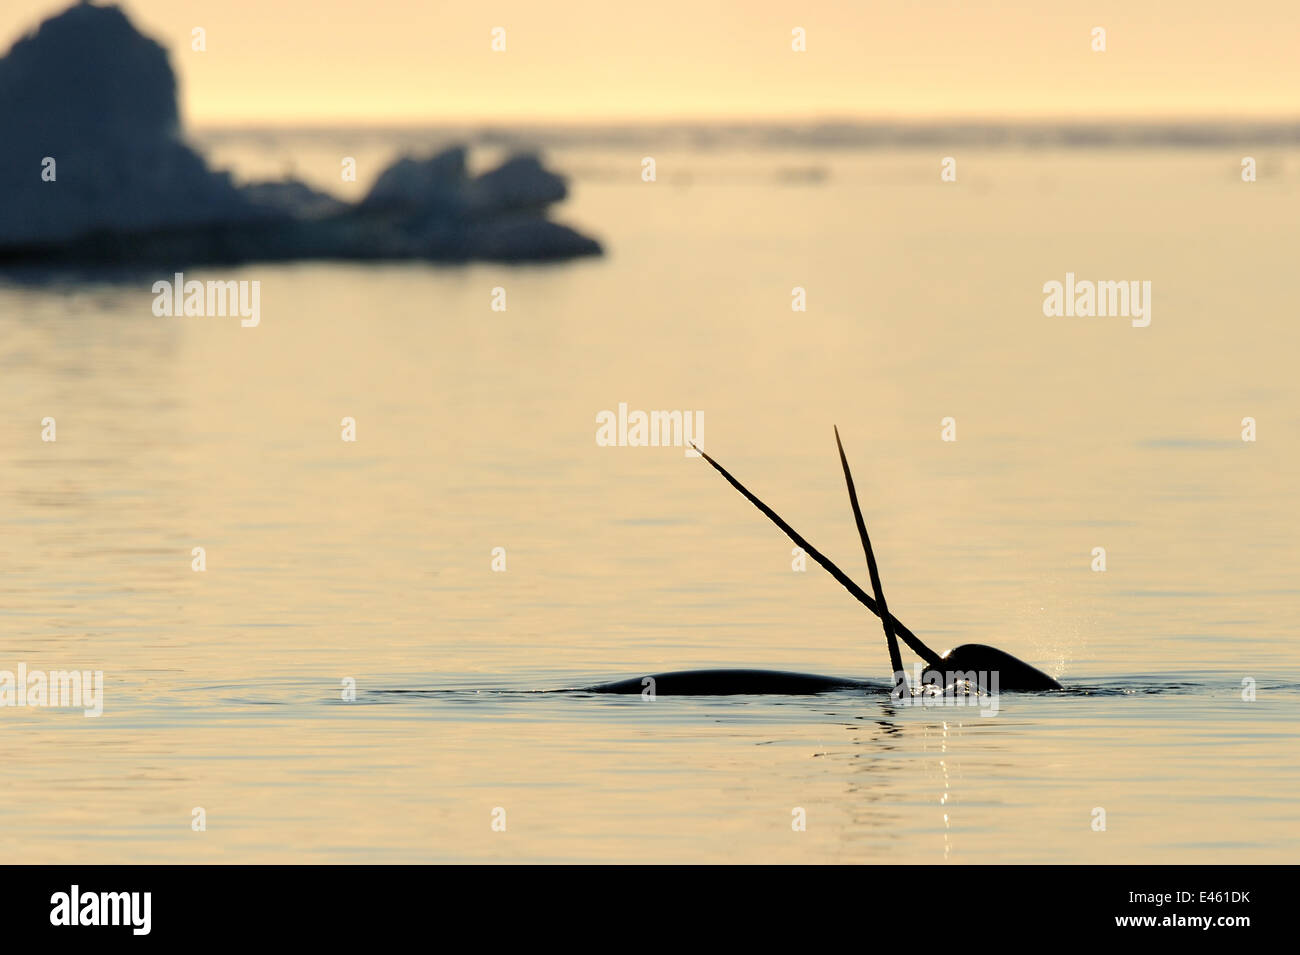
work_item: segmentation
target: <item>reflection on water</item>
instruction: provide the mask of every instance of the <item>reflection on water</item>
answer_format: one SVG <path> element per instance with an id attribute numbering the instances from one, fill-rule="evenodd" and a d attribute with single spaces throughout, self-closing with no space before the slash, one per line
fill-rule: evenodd
<path id="1" fill-rule="evenodd" d="M 1297 194 L 1294 156 L 1276 157 L 1285 174 L 1243 188 L 1232 158 L 1207 153 L 970 153 L 958 184 L 940 185 L 929 153 L 694 155 L 659 158 L 685 178 L 652 184 L 580 177 L 566 212 L 607 239 L 609 258 L 557 268 L 296 265 L 226 270 L 219 278 L 262 282 L 262 323 L 152 317 L 150 280 L 0 284 L 0 449 L 5 498 L 0 667 L 103 669 L 105 716 L 50 709 L 0 709 L 9 749 L 0 849 L 19 861 L 303 860 L 1284 861 L 1294 857 L 1296 668 L 1294 327 L 1288 303 Z M 597 448 L 595 414 L 626 400 L 632 407 L 701 409 L 717 458 L 854 576 L 865 579 L 829 426 L 841 425 L 893 609 L 932 645 L 991 642 L 1061 677 L 1072 692 L 1003 697 L 996 718 L 840 693 L 813 698 L 625 699 L 537 691 L 682 667 L 765 666 L 884 680 L 879 625 L 817 569 L 792 573 L 790 544 L 708 468 L 675 449 Z M 1043 318 L 1041 285 L 1067 272 L 1153 281 L 1153 324 Z M 555 157 L 558 168 L 636 169 L 640 158 L 594 147 Z M 827 170 L 815 181 L 781 181 L 793 165 Z M 791 287 L 808 289 L 808 312 L 790 312 Z M 1258 442 L 1237 440 L 1245 415 L 1259 421 Z M 958 441 L 939 441 L 942 417 L 957 419 Z M 342 417 L 357 419 L 358 442 L 340 441 Z M 507 832 L 491 831 L 492 808 L 507 809 Z M 491 548 L 506 548 L 507 571 L 491 571 Z M 508 311 L 490 309 L 495 286 L 508 289 Z M 1107 548 L 1107 572 L 1089 570 L 1096 546 Z M 727 180 L 728 165 L 773 172 Z M 207 571 L 191 571 L 193 547 L 205 547 Z M 57 421 L 57 442 L 41 441 L 43 418 Z M 207 831 L 190 830 L 193 808 L 206 809 Z M 806 810 L 807 831 L 791 831 L 793 809 Z"/>

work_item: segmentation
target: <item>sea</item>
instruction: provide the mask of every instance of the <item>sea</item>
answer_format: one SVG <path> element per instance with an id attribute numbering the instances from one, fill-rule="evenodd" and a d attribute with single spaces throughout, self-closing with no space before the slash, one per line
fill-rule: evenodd
<path id="1" fill-rule="evenodd" d="M 379 863 L 1282 863 L 1300 852 L 1300 663 L 1296 271 L 1300 178 L 1298 127 L 758 127 L 737 125 L 601 129 L 204 129 L 193 138 L 210 161 L 242 181 L 289 176 L 357 200 L 392 159 L 466 143 L 476 171 L 526 149 L 569 178 L 570 195 L 551 216 L 601 240 L 604 256 L 544 265 L 307 262 L 184 269 L 186 279 L 260 282 L 260 319 L 154 315 L 153 275 L 0 272 L 0 588 L 0 726 L 7 754 L 0 806 L 0 853 L 8 862 Z M 600 441 L 599 421 L 620 408 L 690 414 L 697 443 L 869 591 L 832 429 L 843 437 L 891 610 L 934 649 L 991 643 L 1056 676 L 1065 691 L 999 695 L 995 713 L 951 699 L 918 706 L 891 699 L 882 625 L 681 442 Z M 775 668 L 861 678 L 880 688 L 804 696 L 599 696 L 580 690 L 597 682 L 707 666 Z M 101 716 L 73 706 L 21 706 L 3 690 L 23 670 L 102 672 Z M 1144 289 L 1141 314 L 1049 314 L 1050 282 Z"/>

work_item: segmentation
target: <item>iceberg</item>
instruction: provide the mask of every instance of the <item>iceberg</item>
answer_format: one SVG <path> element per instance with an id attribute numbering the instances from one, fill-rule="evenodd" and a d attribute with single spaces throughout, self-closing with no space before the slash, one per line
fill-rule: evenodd
<path id="1" fill-rule="evenodd" d="M 120 7 L 82 2 L 43 22 L 0 57 L 0 212 L 0 263 L 171 265 L 320 258 L 533 261 L 601 254 L 599 242 L 546 217 L 549 207 L 567 196 L 566 181 L 529 154 L 511 156 L 497 168 L 474 177 L 468 173 L 465 146 L 455 146 L 428 158 L 402 157 L 383 171 L 362 201 L 350 203 L 294 179 L 237 184 L 227 172 L 215 170 L 183 140 L 173 71 L 165 48 L 136 30 Z"/>

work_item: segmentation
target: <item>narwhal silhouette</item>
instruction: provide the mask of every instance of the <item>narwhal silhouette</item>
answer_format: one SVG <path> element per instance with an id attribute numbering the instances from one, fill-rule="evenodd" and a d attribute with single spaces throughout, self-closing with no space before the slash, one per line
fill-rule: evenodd
<path id="1" fill-rule="evenodd" d="M 836 427 L 835 436 L 853 513 L 866 558 L 874 597 L 867 593 L 709 455 L 692 445 L 708 463 L 881 621 L 890 658 L 895 697 L 909 692 L 898 646 L 899 638 L 925 661 L 928 670 L 923 682 L 930 687 L 944 688 L 955 682 L 970 686 L 979 679 L 981 691 L 1024 691 L 1062 689 L 1061 685 L 1047 674 L 1001 650 L 981 644 L 965 644 L 938 655 L 889 611 L 883 592 L 878 567 L 855 490 L 851 472 Z M 605 693 L 641 693 L 651 686 L 655 695 L 812 694 L 841 689 L 870 689 L 875 685 L 854 679 L 784 671 L 753 669 L 713 669 L 664 672 L 586 687 L 587 691 Z"/>

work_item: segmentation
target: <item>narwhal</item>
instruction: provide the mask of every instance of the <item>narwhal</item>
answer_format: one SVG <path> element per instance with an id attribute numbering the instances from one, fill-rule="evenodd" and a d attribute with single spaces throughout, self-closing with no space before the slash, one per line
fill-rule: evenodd
<path id="1" fill-rule="evenodd" d="M 939 654 L 927 646 L 887 608 L 879 571 L 837 427 L 836 441 L 854 517 L 864 550 L 874 597 L 870 595 L 703 450 L 691 445 L 722 476 L 881 621 L 890 658 L 895 697 L 910 694 L 898 644 L 899 639 L 924 660 L 928 674 L 939 675 L 926 684 L 938 688 L 948 687 L 954 677 L 969 686 L 971 674 L 994 675 L 989 684 L 978 687 L 986 692 L 990 684 L 995 691 L 1031 691 L 1063 689 L 1051 676 L 1002 650 L 982 644 L 965 644 Z M 664 672 L 586 687 L 586 691 L 604 693 L 642 693 L 651 686 L 655 695 L 809 694 L 848 689 L 873 689 L 877 685 L 854 679 L 784 671 L 753 669 L 714 669 Z"/>

